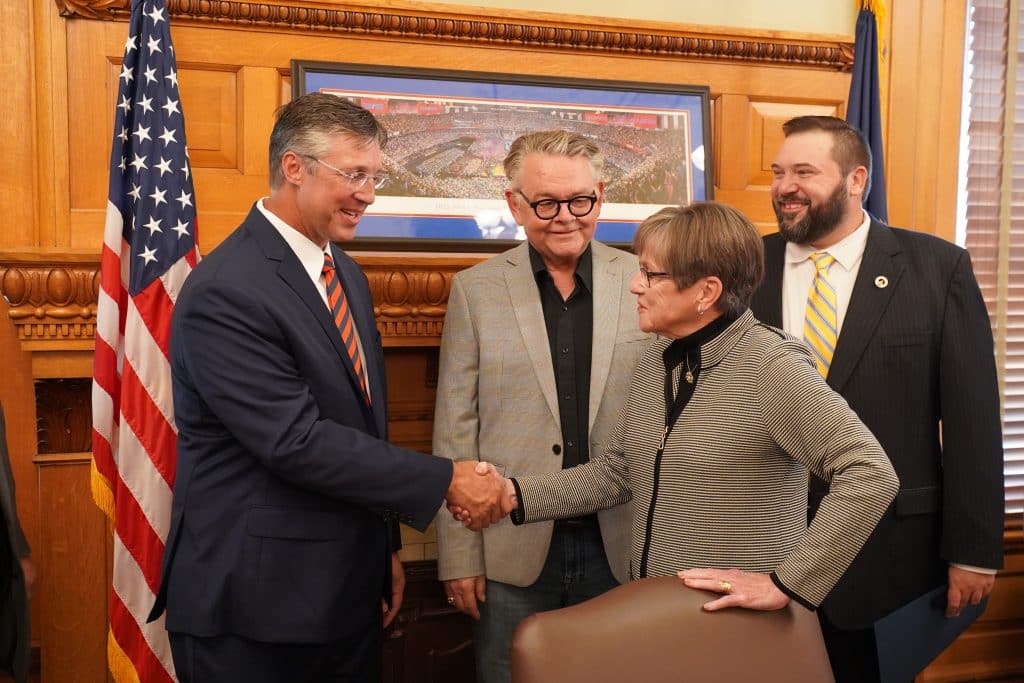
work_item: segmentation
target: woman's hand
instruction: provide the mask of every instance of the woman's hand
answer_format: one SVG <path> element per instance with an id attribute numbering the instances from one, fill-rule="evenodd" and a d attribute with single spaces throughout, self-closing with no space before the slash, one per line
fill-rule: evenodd
<path id="1" fill-rule="evenodd" d="M 703 605 L 705 611 L 715 611 L 729 607 L 740 607 L 759 610 L 774 610 L 784 608 L 791 599 L 776 586 L 768 574 L 748 572 L 732 569 L 727 570 L 698 568 L 678 572 L 677 576 L 681 579 L 687 587 L 720 593 L 722 596 Z"/>

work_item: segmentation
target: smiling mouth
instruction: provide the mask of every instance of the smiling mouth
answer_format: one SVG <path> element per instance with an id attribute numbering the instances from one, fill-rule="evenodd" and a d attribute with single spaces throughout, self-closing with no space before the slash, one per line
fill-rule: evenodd
<path id="1" fill-rule="evenodd" d="M 354 211 L 342 209 L 340 211 L 354 220 L 358 220 L 361 216 L 363 212 L 361 211 Z"/>

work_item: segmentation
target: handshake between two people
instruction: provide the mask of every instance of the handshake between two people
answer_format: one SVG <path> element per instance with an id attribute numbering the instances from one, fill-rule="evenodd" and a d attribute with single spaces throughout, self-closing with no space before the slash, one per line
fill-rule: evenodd
<path id="1" fill-rule="evenodd" d="M 478 531 L 498 522 L 518 507 L 513 482 L 499 474 L 493 465 L 485 462 L 468 460 L 454 462 L 453 477 L 446 496 L 446 506 L 455 519 L 471 530 Z"/>

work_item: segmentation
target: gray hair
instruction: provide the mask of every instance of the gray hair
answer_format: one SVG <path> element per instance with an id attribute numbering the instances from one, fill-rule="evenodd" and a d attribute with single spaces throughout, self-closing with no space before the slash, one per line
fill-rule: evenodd
<path id="1" fill-rule="evenodd" d="M 589 161 L 595 180 L 601 181 L 604 158 L 598 146 L 588 138 L 577 133 L 563 130 L 549 130 L 532 132 L 521 135 L 512 143 L 504 162 L 504 171 L 511 184 L 515 184 L 524 158 L 530 153 L 539 153 L 570 157 L 583 156 Z"/>

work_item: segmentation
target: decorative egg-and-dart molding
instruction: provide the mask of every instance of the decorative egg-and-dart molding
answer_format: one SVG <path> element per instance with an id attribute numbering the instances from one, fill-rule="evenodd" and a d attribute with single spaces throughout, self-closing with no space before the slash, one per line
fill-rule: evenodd
<path id="1" fill-rule="evenodd" d="M 41 255 L 9 259 L 0 257 L 0 293 L 9 305 L 8 315 L 14 324 L 23 347 L 29 350 L 74 349 L 91 347 L 94 332 L 99 276 L 97 259 L 83 259 L 79 257 L 57 257 Z"/>
<path id="2" fill-rule="evenodd" d="M 384 7 L 373 5 L 329 5 L 313 2 L 303 4 L 242 0 L 166 0 L 170 17 L 195 24 L 244 29 L 252 28 L 404 38 L 447 43 L 469 43 L 484 46 L 507 45 L 613 54 L 646 55 L 796 65 L 850 72 L 853 64 L 853 42 L 764 34 L 703 32 L 697 27 L 664 28 L 650 29 L 651 21 L 635 29 L 626 24 L 568 16 L 563 21 L 553 21 L 554 14 L 534 21 L 524 13 L 506 12 L 491 15 L 456 11 L 450 6 L 390 4 Z M 104 20 L 123 19 L 129 15 L 130 0 L 54 0 L 62 16 Z"/>
<path id="3" fill-rule="evenodd" d="M 8 304 L 8 315 L 14 324 L 23 348 L 35 351 L 92 349 L 100 278 L 98 258 L 75 255 L 0 255 L 0 294 Z M 398 264 L 389 256 L 363 256 L 354 254 L 369 279 L 379 329 L 387 346 L 408 346 L 435 345 L 439 343 L 451 279 L 456 272 L 478 261 L 483 257 L 404 257 Z"/>

